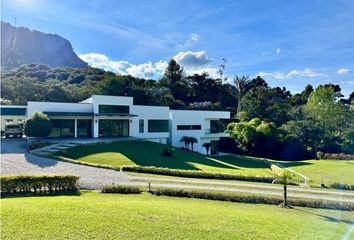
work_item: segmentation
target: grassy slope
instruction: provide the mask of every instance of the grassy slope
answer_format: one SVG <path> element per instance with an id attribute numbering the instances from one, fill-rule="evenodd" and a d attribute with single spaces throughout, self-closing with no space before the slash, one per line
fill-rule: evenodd
<path id="1" fill-rule="evenodd" d="M 323 177 L 323 182 L 327 185 L 331 183 L 337 182 L 354 185 L 354 178 L 353 180 L 354 172 L 354 160 L 306 160 L 308 161 L 286 162 L 280 162 L 284 165 L 289 167 L 294 170 L 299 172 L 312 179 L 313 180 L 312 184 L 318 186 L 321 181 L 321 177 Z"/>
<path id="2" fill-rule="evenodd" d="M 88 192 L 80 196 L 36 197 L 1 199 L 2 239 L 142 239 L 265 239 L 331 239 L 340 239 L 350 227 L 349 220 L 354 218 L 354 212 L 312 209 L 306 208 L 284 209 L 276 206 L 244 204 L 193 199 L 158 197 L 145 194 L 141 195 L 106 195 L 92 192 Z"/>
<path id="3" fill-rule="evenodd" d="M 199 154 L 178 149 L 174 149 L 172 158 L 162 156 L 162 150 L 167 146 L 165 145 L 151 142 L 141 141 L 129 141 L 127 142 L 120 142 L 77 147 L 68 150 L 67 152 L 69 157 L 75 160 L 91 163 L 95 163 L 120 167 L 126 165 L 137 165 L 163 167 L 179 169 L 196 170 L 231 173 L 249 175 L 272 175 L 271 170 L 261 161 L 255 160 L 251 158 L 243 157 L 233 157 L 229 156 L 219 157 L 209 157 Z"/>

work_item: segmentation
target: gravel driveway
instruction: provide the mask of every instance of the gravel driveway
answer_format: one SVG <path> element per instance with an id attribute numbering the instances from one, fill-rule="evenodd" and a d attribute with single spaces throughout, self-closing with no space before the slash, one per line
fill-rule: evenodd
<path id="1" fill-rule="evenodd" d="M 1 139 L 1 175 L 32 174 L 72 174 L 80 176 L 79 185 L 81 187 L 89 189 L 100 189 L 105 185 L 115 183 L 119 183 L 128 182 L 130 177 L 123 173 L 116 171 L 107 169 L 97 168 L 65 162 L 58 161 L 30 154 L 28 152 L 26 148 L 26 139 Z"/>

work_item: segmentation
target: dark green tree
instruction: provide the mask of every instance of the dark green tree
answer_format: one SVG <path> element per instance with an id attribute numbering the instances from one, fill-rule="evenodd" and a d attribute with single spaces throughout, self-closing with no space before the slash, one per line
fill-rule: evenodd
<path id="1" fill-rule="evenodd" d="M 24 131 L 25 135 L 28 137 L 34 137 L 38 139 L 41 138 L 49 136 L 52 130 L 52 125 L 48 117 L 48 116 L 43 113 L 39 112 L 35 112 L 32 117 L 25 122 Z"/>

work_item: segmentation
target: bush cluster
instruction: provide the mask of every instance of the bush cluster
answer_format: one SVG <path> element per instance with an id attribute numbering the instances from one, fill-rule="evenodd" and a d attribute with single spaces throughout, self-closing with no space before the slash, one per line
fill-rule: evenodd
<path id="1" fill-rule="evenodd" d="M 320 156 L 322 157 L 320 157 L 317 152 L 317 156 L 321 159 L 325 159 L 340 160 L 354 160 L 354 154 L 337 153 L 325 153 Z"/>
<path id="2" fill-rule="evenodd" d="M 19 175 L 17 176 L 3 176 L 0 178 L 1 182 L 1 194 L 4 195 L 27 194 L 28 193 L 41 193 L 64 192 L 77 192 L 77 182 L 79 177 L 72 175 Z"/>
<path id="3" fill-rule="evenodd" d="M 220 173 L 208 172 L 189 170 L 183 170 L 164 168 L 155 167 L 147 166 L 124 166 L 120 169 L 123 171 L 134 172 L 145 173 L 165 175 L 172 176 L 182 177 L 197 178 L 211 179 L 232 180 L 259 182 L 272 183 L 275 177 L 263 176 L 254 176 L 240 175 Z"/>
<path id="4" fill-rule="evenodd" d="M 163 149 L 162 154 L 163 156 L 168 157 L 172 157 L 172 149 L 171 148 L 167 148 L 167 147 Z"/>
<path id="5" fill-rule="evenodd" d="M 113 193 L 130 194 L 138 194 L 142 193 L 142 191 L 139 187 L 135 186 L 125 185 L 119 185 L 111 184 L 113 185 L 103 187 L 102 192 L 103 193 Z"/>
<path id="6" fill-rule="evenodd" d="M 343 184 L 339 183 L 332 183 L 334 184 L 330 184 L 331 189 L 332 188 L 344 190 L 354 190 L 354 185 Z"/>
<path id="7" fill-rule="evenodd" d="M 278 205 L 284 201 L 281 198 L 265 196 L 250 195 L 230 193 L 219 192 L 205 191 L 187 190 L 171 188 L 159 188 L 161 189 L 152 190 L 151 193 L 158 196 L 168 196 L 181 197 L 194 198 L 214 200 L 247 203 L 271 204 Z M 328 201 L 320 200 L 321 199 L 316 200 L 302 199 L 295 198 L 288 201 L 290 205 L 296 206 L 316 208 L 336 209 L 343 210 L 354 210 L 354 203 L 348 203 Z"/>

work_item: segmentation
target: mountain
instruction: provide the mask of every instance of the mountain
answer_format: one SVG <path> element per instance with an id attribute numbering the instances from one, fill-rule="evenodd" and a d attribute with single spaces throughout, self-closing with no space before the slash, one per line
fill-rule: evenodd
<path id="1" fill-rule="evenodd" d="M 22 27 L 15 27 L 8 23 L 1 21 L 1 66 L 3 70 L 11 70 L 23 64 L 31 64 L 29 63 L 43 64 L 54 67 L 62 66 L 67 67 L 82 68 L 87 67 L 87 63 L 81 60 L 74 51 L 70 42 L 57 34 L 50 34 Z"/>

